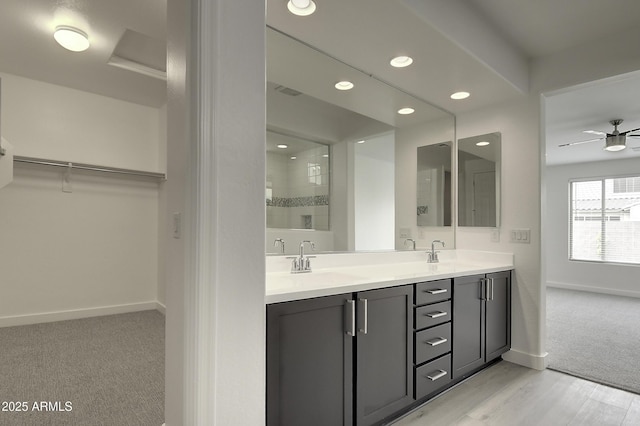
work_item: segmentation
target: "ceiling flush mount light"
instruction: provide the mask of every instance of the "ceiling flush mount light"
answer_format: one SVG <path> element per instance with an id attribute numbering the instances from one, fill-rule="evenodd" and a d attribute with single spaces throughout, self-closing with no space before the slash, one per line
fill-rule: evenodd
<path id="1" fill-rule="evenodd" d="M 361 144 L 365 143 L 365 140 L 361 140 L 356 142 L 359 144 Z"/>
<path id="2" fill-rule="evenodd" d="M 390 60 L 390 65 L 397 68 L 401 68 L 406 67 L 412 64 L 413 60 L 411 57 L 407 56 L 399 56 L 394 58 Z"/>
<path id="3" fill-rule="evenodd" d="M 481 147 L 483 146 L 487 146 L 491 143 L 487 141 L 479 141 L 481 142 L 477 142 L 476 145 Z"/>
<path id="4" fill-rule="evenodd" d="M 284 144 L 279 144 L 278 143 L 277 148 L 282 149 L 284 149 L 288 148 L 288 145 Z"/>
<path id="5" fill-rule="evenodd" d="M 610 135 L 606 137 L 606 145 L 604 149 L 612 152 L 624 150 L 626 147 L 626 135 Z"/>
<path id="6" fill-rule="evenodd" d="M 316 9 L 316 5 L 313 0 L 288 0 L 287 7 L 290 12 L 298 16 L 306 16 L 310 15 L 314 13 Z"/>
<path id="7" fill-rule="evenodd" d="M 294 160 L 298 157 L 294 156 L 291 156 L 290 159 L 292 160 Z"/>
<path id="8" fill-rule="evenodd" d="M 352 89 L 354 86 L 354 84 L 352 82 L 348 81 L 341 81 L 337 83 L 336 82 L 335 87 L 336 89 L 344 91 Z"/>
<path id="9" fill-rule="evenodd" d="M 87 50 L 90 45 L 87 34 L 80 30 L 69 26 L 57 26 L 54 35 L 54 39 L 63 47 L 68 50 L 75 52 L 81 52 Z"/>
<path id="10" fill-rule="evenodd" d="M 406 115 L 411 114 L 415 112 L 415 110 L 414 109 L 409 107 L 404 107 L 406 108 L 402 108 L 397 111 L 399 113 L 397 114 Z"/>
<path id="11" fill-rule="evenodd" d="M 452 94 L 450 97 L 455 100 L 460 100 L 468 98 L 470 95 L 470 93 L 468 92 L 460 91 L 462 92 L 457 92 Z"/>

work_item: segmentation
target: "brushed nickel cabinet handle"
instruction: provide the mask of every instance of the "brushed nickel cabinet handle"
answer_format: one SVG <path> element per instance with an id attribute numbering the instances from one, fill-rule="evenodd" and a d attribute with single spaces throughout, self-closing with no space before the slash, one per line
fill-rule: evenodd
<path id="1" fill-rule="evenodd" d="M 368 299 L 359 299 L 358 302 L 359 306 L 358 307 L 358 322 L 359 324 L 358 331 L 363 334 L 368 334 Z"/>
<path id="2" fill-rule="evenodd" d="M 345 330 L 347 335 L 352 336 L 356 336 L 356 322 L 355 301 L 353 300 L 347 300 L 345 306 Z"/>
<path id="3" fill-rule="evenodd" d="M 439 294 L 447 293 L 449 291 L 446 289 L 433 289 L 431 290 L 426 290 L 426 292 L 432 294 L 432 295 Z"/>
<path id="4" fill-rule="evenodd" d="M 489 278 L 490 292 L 490 296 L 489 300 L 494 300 L 494 280 L 493 278 Z"/>
<path id="5" fill-rule="evenodd" d="M 445 316 L 449 313 L 441 311 L 440 311 L 436 312 L 432 312 L 425 314 L 427 316 L 431 318 L 438 318 L 444 316 Z"/>
<path id="6" fill-rule="evenodd" d="M 447 371 L 441 370 L 437 370 L 439 371 L 437 374 L 433 375 L 427 375 L 427 378 L 431 380 L 431 381 L 435 381 L 441 378 L 446 376 L 448 373 Z M 432 372 L 431 374 L 433 374 Z"/>
<path id="7" fill-rule="evenodd" d="M 441 344 L 445 343 L 449 340 L 448 339 L 439 337 L 434 339 L 426 341 L 425 343 L 433 347 L 433 346 L 437 346 Z"/>

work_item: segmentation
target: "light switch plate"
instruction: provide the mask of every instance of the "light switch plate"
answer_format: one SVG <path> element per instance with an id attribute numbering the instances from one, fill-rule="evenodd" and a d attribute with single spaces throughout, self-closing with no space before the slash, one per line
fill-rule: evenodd
<path id="1" fill-rule="evenodd" d="M 530 229 L 514 229 L 510 230 L 510 242 L 513 243 L 518 243 L 529 244 L 530 242 Z"/>

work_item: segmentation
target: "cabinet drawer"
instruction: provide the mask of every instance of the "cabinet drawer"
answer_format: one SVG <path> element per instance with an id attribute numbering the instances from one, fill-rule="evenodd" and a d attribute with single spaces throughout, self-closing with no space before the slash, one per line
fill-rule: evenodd
<path id="1" fill-rule="evenodd" d="M 428 304 L 450 299 L 452 295 L 451 288 L 451 282 L 450 278 L 445 280 L 442 280 L 426 282 L 416 284 L 415 301 L 415 305 L 421 305 Z"/>
<path id="2" fill-rule="evenodd" d="M 451 351 L 451 323 L 446 323 L 441 325 L 415 333 L 415 364 L 417 365 L 447 353 Z"/>
<path id="3" fill-rule="evenodd" d="M 415 309 L 415 328 L 418 330 L 430 327 L 450 321 L 452 316 L 451 313 L 451 301 L 447 301 L 420 307 Z"/>
<path id="4" fill-rule="evenodd" d="M 451 355 L 449 354 L 415 369 L 415 398 L 419 399 L 447 385 L 452 380 L 451 367 Z"/>

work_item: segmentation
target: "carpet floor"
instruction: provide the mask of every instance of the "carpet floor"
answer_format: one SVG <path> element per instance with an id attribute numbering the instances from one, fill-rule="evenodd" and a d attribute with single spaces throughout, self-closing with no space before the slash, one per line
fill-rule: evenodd
<path id="1" fill-rule="evenodd" d="M 640 394 L 640 299 L 547 287 L 547 350 L 549 354 L 549 368 L 604 384 Z"/>
<path id="2" fill-rule="evenodd" d="M 0 422 L 1 426 L 43 426 L 104 425 L 161 426 L 164 421 L 164 316 L 155 310 L 125 314 L 16 327 L 0 328 Z"/>

